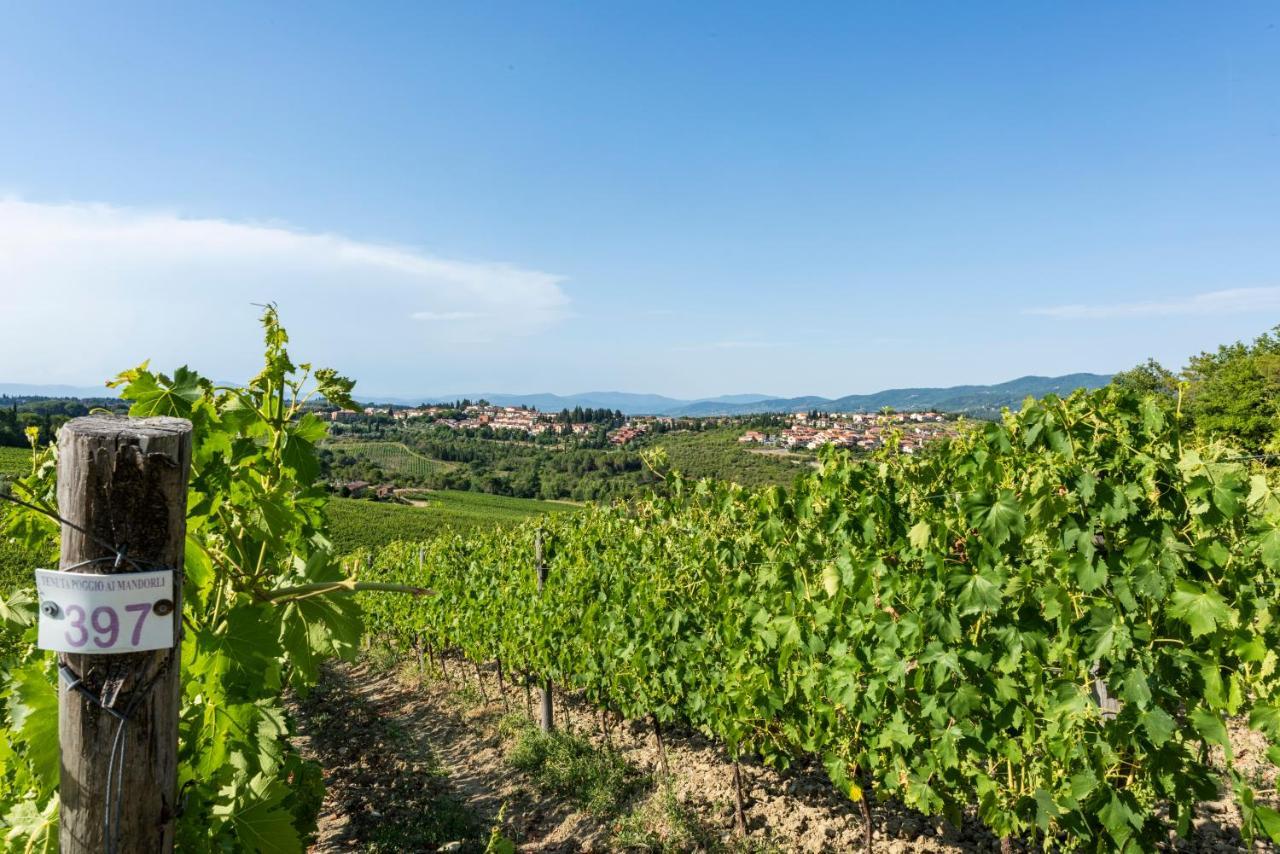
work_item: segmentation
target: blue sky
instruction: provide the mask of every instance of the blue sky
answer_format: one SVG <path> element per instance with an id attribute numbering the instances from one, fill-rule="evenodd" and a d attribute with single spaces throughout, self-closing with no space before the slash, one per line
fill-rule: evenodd
<path id="1" fill-rule="evenodd" d="M 1189 353 L 1264 331 L 1280 321 L 1280 8 L 1271 3 L 523 4 L 3 4 L 0 16 L 0 381 L 93 383 L 146 357 L 232 379 L 256 369 L 255 301 L 278 300 L 299 355 L 348 371 L 367 393 L 643 391 L 690 397 L 735 392 L 842 395 L 893 386 L 994 382 L 1029 373 L 1111 372 L 1153 355 L 1177 366 Z M 69 337 L 95 336 L 94 347 L 50 346 L 47 322 L 57 316 Z"/>

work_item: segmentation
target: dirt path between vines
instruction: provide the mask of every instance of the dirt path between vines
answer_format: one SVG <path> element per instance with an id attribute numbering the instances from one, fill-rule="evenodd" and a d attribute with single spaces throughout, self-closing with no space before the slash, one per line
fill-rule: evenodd
<path id="1" fill-rule="evenodd" d="M 452 661 L 448 668 L 453 680 L 422 680 L 405 670 L 390 673 L 365 663 L 328 666 L 319 689 L 301 704 L 299 746 L 305 755 L 322 763 L 328 788 L 313 852 L 481 850 L 504 805 L 502 831 L 523 852 L 616 851 L 615 823 L 601 821 L 551 795 L 543 794 L 507 762 L 498 723 L 504 712 L 493 672 L 483 674 L 487 703 L 481 703 L 473 666 Z M 710 841 L 696 850 L 767 852 L 843 852 L 863 849 L 863 826 L 858 806 L 834 791 L 819 766 L 779 773 L 757 765 L 742 765 L 749 837 L 744 841 L 734 836 L 732 764 L 718 747 L 694 733 L 666 733 L 666 743 L 676 801 L 696 815 Z M 891 802 L 872 805 L 875 850 L 881 854 L 941 854 L 999 850 L 999 841 L 973 820 L 956 829 Z M 1201 807 L 1196 843 L 1178 843 L 1172 851 L 1247 852 L 1235 828 L 1239 817 L 1229 798 Z M 609 741 L 631 764 L 645 771 L 657 770 L 658 753 L 650 727 L 629 722 L 612 726 Z M 603 744 L 599 716 L 583 704 L 558 698 L 555 711 L 557 723 Z M 525 709 L 524 691 L 508 684 L 506 704 L 512 710 Z M 1259 842 L 1254 851 L 1275 851 Z"/>
<path id="2" fill-rule="evenodd" d="M 502 706 L 473 707 L 446 682 L 420 683 L 363 663 L 332 665 L 325 670 L 319 690 L 303 702 L 299 746 L 305 756 L 319 760 L 325 769 L 326 795 L 313 852 L 346 852 L 362 850 L 480 850 L 505 804 L 503 834 L 519 841 L 519 850 L 545 852 L 606 850 L 610 829 L 552 797 L 542 796 L 506 764 L 496 726 Z M 404 808 L 405 778 L 414 774 L 430 774 L 438 789 L 415 803 L 424 813 L 432 810 L 459 813 L 466 818 L 455 822 L 459 833 L 424 834 L 419 847 L 371 847 L 371 835 L 389 822 L 421 823 L 425 816 Z M 385 762 L 385 728 L 403 734 L 396 761 Z M 380 797 L 398 800 L 398 814 L 390 814 L 388 800 L 378 809 Z M 390 779 L 371 779 L 380 764 Z"/>

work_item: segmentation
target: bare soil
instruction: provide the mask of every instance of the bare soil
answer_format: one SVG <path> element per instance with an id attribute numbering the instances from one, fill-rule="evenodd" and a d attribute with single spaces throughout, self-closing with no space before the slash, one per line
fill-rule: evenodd
<path id="1" fill-rule="evenodd" d="M 384 850 L 370 845 L 371 833 L 385 821 L 420 822 L 441 798 L 460 831 L 459 838 L 388 850 L 470 850 L 494 826 L 504 805 L 502 831 L 524 852 L 617 851 L 616 827 L 540 791 L 508 764 L 498 724 L 506 709 L 525 709 L 525 691 L 508 683 L 505 698 L 500 699 L 494 672 L 484 671 L 482 702 L 473 665 L 455 661 L 448 664 L 449 678 L 423 678 L 405 669 L 383 670 L 367 662 L 328 667 L 322 686 L 327 706 L 352 707 L 356 713 L 320 715 L 311 701 L 303 705 L 301 750 L 323 763 L 328 790 L 314 852 Z M 712 839 L 701 850 L 833 852 L 865 850 L 861 807 L 834 791 L 820 766 L 798 767 L 782 773 L 750 762 L 741 764 L 748 834 L 745 840 L 734 833 L 733 763 L 716 745 L 696 733 L 663 732 L 676 800 L 697 815 Z M 870 804 L 875 851 L 902 854 L 1000 851 L 999 841 L 973 819 L 956 828 L 891 801 Z M 1172 842 L 1169 850 L 1200 852 L 1249 852 L 1238 831 L 1239 815 L 1229 795 L 1200 809 L 1195 840 Z M 608 740 L 630 763 L 657 776 L 658 752 L 651 727 L 645 723 L 612 721 Z M 1239 768 L 1275 803 L 1276 769 L 1266 760 L 1264 738 L 1239 726 L 1231 731 Z M 599 712 L 570 697 L 556 696 L 556 724 L 605 743 Z M 393 760 L 380 756 L 389 731 L 403 734 Z M 414 791 L 397 815 L 375 805 Z M 1276 851 L 1267 843 L 1255 843 L 1254 851 Z M 428 777 L 428 784 L 412 782 L 414 775 Z"/>

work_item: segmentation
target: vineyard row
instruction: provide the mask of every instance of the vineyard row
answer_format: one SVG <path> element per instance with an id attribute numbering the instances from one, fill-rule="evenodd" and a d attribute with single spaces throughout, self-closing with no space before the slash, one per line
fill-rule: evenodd
<path id="1" fill-rule="evenodd" d="M 362 596 L 370 630 L 409 648 L 451 649 L 565 686 L 628 718 L 680 722 L 720 740 L 734 757 L 751 754 L 780 767 L 806 756 L 820 756 L 834 784 L 852 798 L 892 796 L 925 813 L 957 820 L 969 809 L 998 835 L 1101 850 L 1148 850 L 1191 831 L 1195 804 L 1215 796 L 1224 778 L 1241 808 L 1244 834 L 1280 841 L 1280 814 L 1235 766 L 1226 720 L 1241 716 L 1270 740 L 1270 761 L 1280 766 L 1280 596 L 1280 501 L 1264 471 L 1222 446 L 1184 447 L 1175 413 L 1158 402 L 1108 390 L 1041 401 L 918 456 L 886 456 L 869 464 L 834 454 L 790 488 L 749 489 L 670 476 L 664 496 L 526 523 L 523 527 L 390 546 L 374 554 L 364 580 L 428 585 L 431 598 Z M 544 538 L 549 582 L 539 594 L 534 563 L 534 537 Z"/>

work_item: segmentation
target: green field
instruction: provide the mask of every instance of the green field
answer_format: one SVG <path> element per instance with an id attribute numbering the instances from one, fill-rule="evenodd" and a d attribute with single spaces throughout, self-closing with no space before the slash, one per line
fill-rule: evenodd
<path id="1" fill-rule="evenodd" d="M 672 468 L 691 478 L 709 477 L 717 480 L 733 482 L 750 487 L 792 484 L 795 478 L 807 470 L 807 462 L 753 453 L 737 441 L 742 431 L 735 428 L 720 428 L 701 432 L 687 431 L 660 434 L 647 441 L 646 445 L 665 449 Z"/>
<path id="2" fill-rule="evenodd" d="M 339 498 L 331 499 L 326 512 L 337 553 L 344 554 L 361 547 L 379 547 L 396 540 L 414 540 L 428 538 L 443 532 L 468 530 L 495 525 L 512 524 L 533 516 L 573 509 L 573 505 L 468 492 L 435 491 L 421 493 L 425 506 L 412 506 Z"/>
<path id="3" fill-rule="evenodd" d="M 19 476 L 29 474 L 31 469 L 31 452 L 29 448 L 6 447 L 0 447 L 0 479 L 9 476 Z"/>
<path id="4" fill-rule="evenodd" d="M 363 546 L 381 546 L 398 539 L 422 539 L 442 532 L 464 530 L 496 524 L 510 524 L 535 515 L 572 509 L 571 504 L 508 497 L 461 491 L 422 491 L 419 507 L 340 498 L 332 498 L 327 513 L 339 555 Z M 398 443 L 373 442 L 332 445 L 335 451 L 358 447 L 365 453 L 384 455 L 384 459 L 398 459 L 402 465 L 411 466 L 419 462 L 438 467 L 455 465 L 421 457 Z M 8 587 L 18 578 L 25 578 L 36 556 L 0 538 L 0 578 Z M 0 480 L 29 473 L 32 453 L 26 448 L 0 447 Z M 386 468 L 391 464 L 379 459 L 379 464 Z M 48 555 L 40 554 L 39 559 L 48 561 Z M 6 510 L 0 506 L 0 519 Z"/>
<path id="5" fill-rule="evenodd" d="M 456 464 L 432 459 L 415 452 L 402 443 L 385 441 L 372 442 L 336 442 L 327 444 L 323 447 L 336 455 L 348 455 L 355 458 L 367 460 L 381 468 L 389 474 L 401 474 L 420 479 L 424 479 L 436 473 L 456 467 Z"/>

